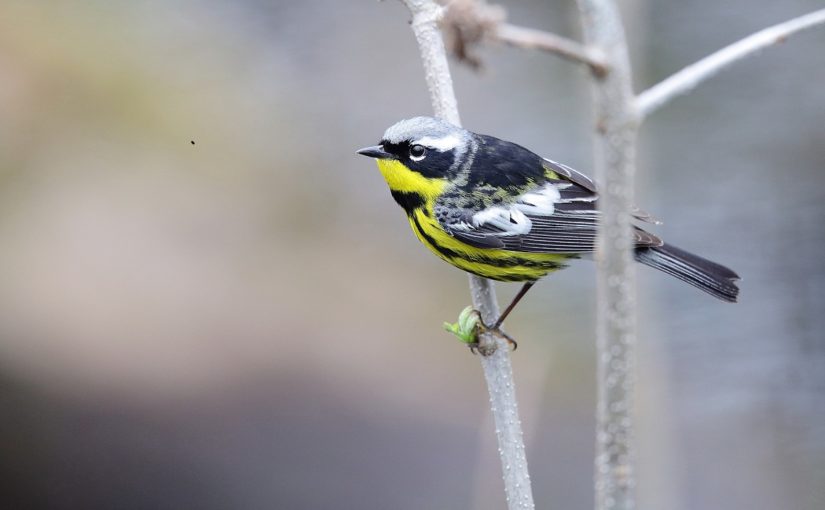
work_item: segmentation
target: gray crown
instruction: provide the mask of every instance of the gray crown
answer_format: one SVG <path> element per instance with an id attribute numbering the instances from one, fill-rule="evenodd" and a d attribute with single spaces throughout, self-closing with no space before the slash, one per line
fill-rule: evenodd
<path id="1" fill-rule="evenodd" d="M 383 140 L 393 144 L 400 143 L 406 141 L 413 141 L 426 137 L 439 138 L 454 134 L 463 139 L 469 138 L 470 134 L 465 130 L 461 128 L 443 120 L 431 117 L 414 117 L 414 118 L 402 120 L 387 129 L 383 136 Z"/>

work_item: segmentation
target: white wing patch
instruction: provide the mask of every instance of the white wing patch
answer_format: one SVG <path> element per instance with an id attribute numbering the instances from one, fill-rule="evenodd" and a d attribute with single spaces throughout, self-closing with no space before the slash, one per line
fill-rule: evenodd
<path id="1" fill-rule="evenodd" d="M 529 233 L 532 227 L 532 221 L 514 206 L 507 208 L 498 206 L 494 206 L 483 210 L 477 213 L 472 216 L 472 222 L 475 227 L 483 225 L 491 225 L 503 231 L 500 235 L 523 235 Z"/>
<path id="2" fill-rule="evenodd" d="M 561 184 L 557 185 L 551 184 L 546 184 L 545 186 L 537 190 L 522 195 L 519 200 L 513 207 L 525 213 L 540 216 L 548 216 L 554 214 L 554 205 L 562 201 L 561 197 L 560 190 L 570 186 L 569 184 Z"/>
<path id="3" fill-rule="evenodd" d="M 427 136 L 419 139 L 412 142 L 413 145 L 417 144 L 443 152 L 451 150 L 461 145 L 462 141 L 460 137 L 454 134 L 448 134 L 448 135 L 438 138 Z"/>
<path id="4" fill-rule="evenodd" d="M 455 223 L 449 225 L 450 230 L 468 232 L 476 228 L 472 225 L 463 221 Z"/>
<path id="5" fill-rule="evenodd" d="M 457 230 L 467 231 L 486 225 L 500 229 L 494 235 L 504 236 L 527 235 L 531 230 L 533 225 L 529 215 L 533 217 L 554 215 L 556 204 L 576 202 L 592 202 L 598 197 L 594 194 L 570 194 L 566 197 L 562 197 L 562 191 L 574 185 L 570 183 L 556 183 L 546 183 L 543 187 L 521 195 L 517 202 L 508 206 L 492 206 L 476 213 L 471 218 L 470 223 L 461 223 L 451 227 Z M 585 210 L 575 211 L 576 214 L 598 214 L 597 210 Z"/>

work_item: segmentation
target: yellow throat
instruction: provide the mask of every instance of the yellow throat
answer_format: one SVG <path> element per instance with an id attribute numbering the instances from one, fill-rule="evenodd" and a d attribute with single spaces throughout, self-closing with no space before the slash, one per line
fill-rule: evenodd
<path id="1" fill-rule="evenodd" d="M 417 193 L 429 199 L 433 199 L 439 196 L 447 185 L 448 181 L 442 178 L 427 178 L 417 172 L 411 170 L 398 160 L 390 159 L 378 159 L 377 162 L 378 168 L 392 191 L 410 193 Z"/>

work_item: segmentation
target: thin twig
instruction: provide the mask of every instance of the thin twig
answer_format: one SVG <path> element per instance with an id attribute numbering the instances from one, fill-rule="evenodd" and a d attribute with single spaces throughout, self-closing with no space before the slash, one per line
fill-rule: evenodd
<path id="1" fill-rule="evenodd" d="M 604 55 L 573 40 L 548 32 L 514 25 L 507 23 L 501 23 L 497 27 L 493 35 L 495 39 L 503 43 L 520 48 L 541 50 L 555 54 L 570 61 L 586 64 L 598 75 L 604 75 L 607 70 Z"/>
<path id="2" fill-rule="evenodd" d="M 800 31 L 825 23 L 825 9 L 822 9 L 764 29 L 728 46 L 679 71 L 640 94 L 636 101 L 638 111 L 641 117 L 647 116 L 677 96 L 687 93 L 699 84 L 734 63 L 754 54 L 763 49 L 783 42 L 790 36 Z"/>
<path id="3" fill-rule="evenodd" d="M 589 48 L 574 40 L 548 32 L 514 25 L 506 22 L 507 12 L 501 5 L 488 4 L 485 0 L 450 0 L 445 6 L 445 12 L 441 24 L 447 38 L 447 46 L 459 62 L 465 63 L 476 69 L 481 68 L 481 59 L 473 53 L 473 48 L 483 43 L 497 42 L 520 48 L 539 50 L 554 54 L 573 62 L 587 64 L 595 74 L 602 75 L 607 71 L 603 56 L 593 49 Z"/>
<path id="4" fill-rule="evenodd" d="M 635 388 L 635 354 L 636 332 L 635 274 L 633 270 L 631 213 L 633 201 L 633 183 L 638 119 L 635 110 L 627 45 L 618 8 L 614 0 L 578 0 L 586 44 L 602 48 L 605 53 L 610 71 L 606 76 L 593 78 L 597 133 L 596 142 L 596 181 L 603 183 L 599 201 L 601 213 L 596 257 L 597 265 L 597 425 L 595 471 L 595 509 L 600 510 L 630 510 L 635 507 L 634 486 L 634 460 L 632 411 Z"/>
<path id="5" fill-rule="evenodd" d="M 480 340 L 480 358 L 488 387 L 498 443 L 508 506 L 509 510 L 533 510 L 534 505 L 516 397 L 511 364 L 506 341 L 485 333 Z M 418 42 L 433 106 L 436 115 L 459 126 L 460 120 L 443 40 L 437 26 L 438 19 L 443 15 L 444 9 L 431 0 L 402 0 L 412 14 L 412 28 Z M 473 305 L 480 313 L 485 323 L 492 324 L 498 318 L 499 310 L 492 281 L 470 275 L 470 288 Z"/>

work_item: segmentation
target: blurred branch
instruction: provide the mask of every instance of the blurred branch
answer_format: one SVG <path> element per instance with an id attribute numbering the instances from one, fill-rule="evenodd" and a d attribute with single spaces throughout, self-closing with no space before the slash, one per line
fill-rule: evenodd
<path id="1" fill-rule="evenodd" d="M 534 49 L 549 52 L 571 61 L 586 64 L 597 74 L 604 74 L 606 68 L 603 57 L 600 53 L 573 40 L 549 32 L 517 26 L 506 22 L 506 11 L 501 6 L 488 4 L 482 0 L 452 0 L 445 5 L 446 10 L 441 25 L 448 39 L 448 45 L 452 53 L 458 60 L 476 68 L 481 67 L 481 60 L 471 52 L 473 46 L 489 41 L 498 42 L 525 49 Z"/>
<path id="2" fill-rule="evenodd" d="M 536 49 L 549 52 L 571 61 L 587 64 L 596 75 L 604 75 L 607 71 L 607 66 L 603 55 L 592 48 L 587 47 L 573 40 L 548 32 L 512 25 L 508 23 L 503 23 L 498 26 L 494 36 L 497 40 L 509 45 L 527 49 Z"/>
<path id="3" fill-rule="evenodd" d="M 788 37 L 800 31 L 825 23 L 825 9 L 822 9 L 764 29 L 728 46 L 681 70 L 640 94 L 636 100 L 637 108 L 641 117 L 646 117 L 677 96 L 688 93 L 699 84 L 729 66 L 768 47 L 784 42 Z"/>
<path id="4" fill-rule="evenodd" d="M 635 353 L 636 331 L 634 258 L 631 252 L 633 245 L 632 219 L 636 144 L 638 117 L 635 109 L 627 45 L 618 8 L 614 0 L 578 0 L 586 44 L 603 49 L 609 71 L 603 76 L 595 75 L 592 81 L 596 121 L 596 181 L 602 184 L 599 196 L 600 222 L 596 254 L 597 270 L 597 383 L 598 387 L 595 474 L 595 509 L 600 510 L 628 510 L 635 507 L 634 480 L 633 421 L 631 415 L 635 390 Z"/>
<path id="5" fill-rule="evenodd" d="M 510 510 L 532 510 L 534 506 L 516 397 L 511 363 L 506 342 L 489 334 L 483 334 L 480 339 L 479 353 L 490 396 L 491 408 L 494 418 L 508 506 Z M 412 28 L 418 43 L 435 115 L 460 126 L 460 120 L 444 45 L 437 23 L 444 14 L 444 9 L 431 0 L 402 0 L 412 14 Z M 499 312 L 494 286 L 490 280 L 471 275 L 469 279 L 471 295 L 474 307 L 479 311 L 485 323 L 492 324 L 498 318 Z"/>

